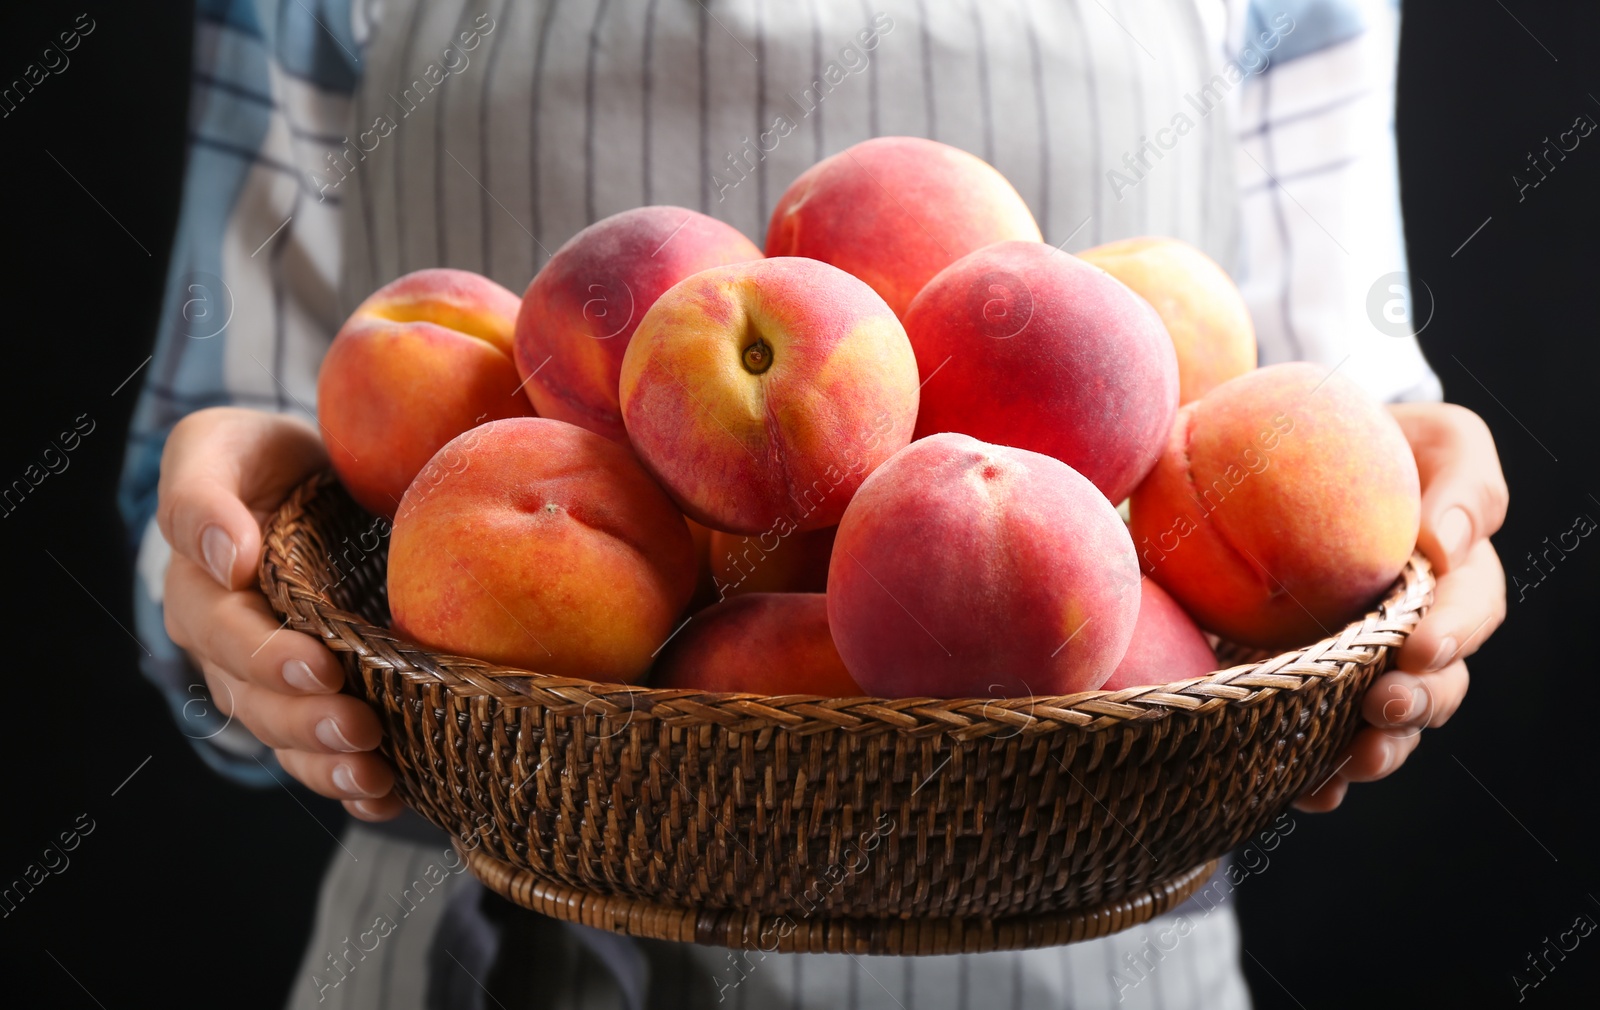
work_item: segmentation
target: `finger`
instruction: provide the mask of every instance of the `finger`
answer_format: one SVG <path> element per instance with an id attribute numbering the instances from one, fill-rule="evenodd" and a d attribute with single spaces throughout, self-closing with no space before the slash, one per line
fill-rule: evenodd
<path id="1" fill-rule="evenodd" d="M 1348 789 L 1348 782 L 1335 773 L 1317 787 L 1293 801 L 1292 807 L 1307 813 L 1325 813 L 1337 808 L 1342 802 Z"/>
<path id="2" fill-rule="evenodd" d="M 157 517 L 159 528 L 172 549 L 203 567 L 222 587 L 243 588 L 253 582 L 261 548 L 260 519 L 251 508 L 280 499 L 285 491 L 328 464 L 326 454 L 313 427 L 290 417 L 217 407 L 188 415 L 173 428 L 162 456 Z"/>
<path id="3" fill-rule="evenodd" d="M 1294 800 L 1291 806 L 1309 813 L 1330 812 L 1341 804 L 1351 782 L 1371 782 L 1387 777 L 1399 768 L 1419 743 L 1420 737 L 1415 735 L 1397 736 L 1370 726 L 1360 731 L 1333 772 L 1316 787 Z"/>
<path id="4" fill-rule="evenodd" d="M 180 730 L 186 738 L 196 741 L 214 740 L 231 727 L 235 734 L 248 734 L 248 728 L 236 717 L 241 691 L 239 683 L 213 664 L 202 661 L 198 663 L 202 684 L 188 686 L 188 695 L 179 712 Z"/>
<path id="5" fill-rule="evenodd" d="M 212 703 L 227 719 L 232 720 L 236 713 L 240 696 L 245 693 L 247 685 L 242 685 L 214 663 L 201 659 L 198 664 Z"/>
<path id="6" fill-rule="evenodd" d="M 213 703 L 269 747 L 329 754 L 361 753 L 375 750 L 382 736 L 376 717 L 364 703 L 345 695 L 285 696 L 230 676 L 213 662 L 202 661 L 202 669 L 213 692 Z"/>
<path id="7" fill-rule="evenodd" d="M 1330 773 L 1316 786 L 1294 801 L 1294 806 L 1308 812 L 1326 812 L 1340 805 L 1350 782 L 1370 782 L 1386 777 L 1399 767 L 1415 748 L 1419 738 L 1415 736 L 1397 736 L 1373 727 L 1366 727 L 1358 732 Z"/>
<path id="8" fill-rule="evenodd" d="M 253 726 L 253 696 L 261 690 L 232 676 L 216 664 L 200 658 L 198 665 L 205 681 L 211 704 L 224 715 L 228 724 L 241 726 L 262 743 L 271 745 Z"/>
<path id="9" fill-rule="evenodd" d="M 1470 676 L 1467 664 L 1462 660 L 1433 674 L 1424 675 L 1424 679 L 1437 678 L 1437 683 L 1430 682 L 1430 692 L 1436 699 L 1434 711 L 1426 724 L 1427 728 L 1438 728 L 1446 724 L 1463 703 L 1470 684 Z"/>
<path id="10" fill-rule="evenodd" d="M 400 814 L 404 810 L 405 804 L 392 791 L 384 796 L 373 799 L 347 800 L 343 801 L 343 805 L 348 813 L 361 820 L 375 822 L 390 820 Z"/>
<path id="11" fill-rule="evenodd" d="M 1368 722 L 1391 735 L 1414 735 L 1423 729 L 1441 727 L 1458 709 L 1467 692 L 1470 680 L 1466 663 L 1459 659 L 1442 670 L 1421 674 L 1391 671 L 1376 680 L 1363 699 L 1363 713 Z"/>
<path id="12" fill-rule="evenodd" d="M 276 750 L 279 762 L 290 775 L 318 794 L 332 799 L 347 800 L 375 800 L 390 794 L 394 781 L 393 772 L 382 758 L 374 754 L 357 754 L 339 755 L 317 754 L 295 749 Z"/>
<path id="13" fill-rule="evenodd" d="M 1506 588 L 1504 571 L 1490 541 L 1484 539 L 1474 546 L 1465 564 L 1437 579 L 1433 607 L 1407 638 L 1397 659 L 1397 666 L 1403 670 L 1418 673 L 1442 669 L 1457 660 L 1471 656 L 1504 620 L 1506 613 Z"/>
<path id="14" fill-rule="evenodd" d="M 215 663 L 233 676 L 282 695 L 333 694 L 344 684 L 343 671 L 336 657 L 314 637 L 287 629 L 272 613 L 266 599 L 255 590 L 229 592 L 219 587 L 197 564 L 185 557 L 174 556 L 168 569 L 163 609 L 168 632 L 173 641 L 199 658 Z"/>
<path id="15" fill-rule="evenodd" d="M 1390 407 L 1413 449 L 1423 490 L 1421 524 L 1417 545 L 1440 572 L 1448 572 L 1466 560 L 1473 544 L 1497 531 L 1505 519 L 1509 494 L 1493 439 L 1487 425 L 1472 411 L 1452 404 L 1400 404 Z"/>
<path id="16" fill-rule="evenodd" d="M 1398 769 L 1420 742 L 1420 734 L 1393 734 L 1374 727 L 1363 727 L 1348 747 L 1337 774 L 1347 782 L 1372 782 L 1386 777 Z"/>

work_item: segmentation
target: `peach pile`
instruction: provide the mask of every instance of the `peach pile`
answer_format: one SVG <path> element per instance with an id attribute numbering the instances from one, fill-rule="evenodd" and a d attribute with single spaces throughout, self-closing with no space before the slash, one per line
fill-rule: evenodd
<path id="1" fill-rule="evenodd" d="M 1349 380 L 1309 363 L 1257 368 L 1254 328 L 1239 289 L 1207 254 L 1172 237 L 1125 237 L 1074 256 L 1044 242 L 1028 206 L 999 172 L 971 154 L 928 140 L 886 136 L 841 151 L 802 172 L 776 202 L 762 248 L 733 227 L 683 207 L 641 207 L 602 219 L 570 237 L 528 283 L 521 300 L 488 279 L 458 270 L 426 270 L 397 279 L 366 299 L 336 337 L 319 377 L 318 414 L 338 476 L 366 509 L 395 516 L 387 579 L 395 630 L 425 646 L 549 674 L 637 682 L 680 691 L 840 697 L 1015 697 L 1158 687 L 1214 672 L 1218 639 L 1265 647 L 1305 646 L 1358 618 L 1393 581 L 1414 548 L 1421 509 L 1417 466 L 1396 421 Z"/>

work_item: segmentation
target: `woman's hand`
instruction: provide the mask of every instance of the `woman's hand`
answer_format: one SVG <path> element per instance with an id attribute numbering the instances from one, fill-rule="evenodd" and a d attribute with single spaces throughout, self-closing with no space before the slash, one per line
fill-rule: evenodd
<path id="1" fill-rule="evenodd" d="M 172 431 L 162 457 L 157 518 L 161 532 L 174 551 L 164 589 L 165 624 L 170 637 L 199 665 L 218 710 L 237 719 L 274 752 L 285 771 L 317 793 L 343 801 L 350 814 L 365 820 L 385 820 L 398 814 L 402 805 L 392 793 L 393 772 L 374 751 L 382 735 L 375 714 L 360 700 L 338 693 L 344 677 L 337 659 L 315 638 L 282 628 L 257 586 L 262 523 L 293 487 L 329 464 L 322 443 L 313 427 L 287 416 L 220 407 L 187 415 Z"/>
<path id="2" fill-rule="evenodd" d="M 1391 407 L 1415 454 L 1422 486 L 1422 518 L 1418 546 L 1433 566 L 1438 580 L 1433 607 L 1399 652 L 1397 668 L 1376 680 L 1362 702 L 1367 723 L 1341 758 L 1340 770 L 1294 803 L 1301 810 L 1323 813 L 1340 805 L 1350 782 L 1376 781 L 1396 771 L 1416 746 L 1422 730 L 1442 726 L 1460 706 L 1469 685 L 1466 661 L 1499 626 L 1506 616 L 1506 588 L 1503 568 L 1488 538 L 1502 526 L 1508 503 L 1508 490 L 1489 429 L 1475 413 L 1453 404 L 1399 404 Z"/>

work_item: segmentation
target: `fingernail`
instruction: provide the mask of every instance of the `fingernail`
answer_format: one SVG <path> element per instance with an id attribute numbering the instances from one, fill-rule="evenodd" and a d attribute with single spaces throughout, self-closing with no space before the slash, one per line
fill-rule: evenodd
<path id="1" fill-rule="evenodd" d="M 351 803 L 361 813 L 369 817 L 379 817 L 382 811 L 377 805 L 364 799 L 357 799 Z"/>
<path id="2" fill-rule="evenodd" d="M 283 664 L 282 673 L 284 681 L 297 690 L 312 693 L 319 693 L 328 691 L 331 685 L 326 684 L 317 678 L 307 663 L 297 659 L 290 659 Z"/>
<path id="3" fill-rule="evenodd" d="M 1382 756 L 1377 767 L 1376 775 L 1381 777 L 1389 773 L 1394 763 L 1397 752 L 1396 747 L 1388 738 L 1381 740 Z"/>
<path id="4" fill-rule="evenodd" d="M 1454 506 L 1444 512 L 1435 526 L 1435 534 L 1440 546 L 1454 565 L 1462 560 L 1461 556 L 1468 543 L 1472 530 L 1471 520 L 1466 511 L 1460 506 Z"/>
<path id="5" fill-rule="evenodd" d="M 334 769 L 331 776 L 334 785 L 342 792 L 353 798 L 369 796 L 368 792 L 360 788 L 356 783 L 351 767 L 347 764 L 339 764 Z"/>
<path id="6" fill-rule="evenodd" d="M 206 527 L 202 532 L 201 541 L 202 550 L 206 565 L 215 580 L 226 589 L 231 589 L 231 575 L 238 553 L 237 548 L 225 531 L 219 526 L 213 524 Z"/>
<path id="7" fill-rule="evenodd" d="M 361 749 L 349 741 L 343 734 L 335 720 L 330 717 L 322 720 L 316 725 L 315 734 L 319 741 L 332 750 L 347 752 L 355 752 Z M 348 766 L 338 766 L 343 768 Z"/>
<path id="8" fill-rule="evenodd" d="M 1431 672 L 1442 668 L 1452 661 L 1458 650 L 1458 644 L 1453 637 L 1447 636 L 1441 641 L 1440 646 L 1430 663 L 1427 670 Z"/>
<path id="9" fill-rule="evenodd" d="M 1407 713 L 1407 721 L 1414 720 L 1426 714 L 1430 705 L 1430 697 L 1426 689 L 1420 685 L 1413 688 L 1411 703 Z"/>

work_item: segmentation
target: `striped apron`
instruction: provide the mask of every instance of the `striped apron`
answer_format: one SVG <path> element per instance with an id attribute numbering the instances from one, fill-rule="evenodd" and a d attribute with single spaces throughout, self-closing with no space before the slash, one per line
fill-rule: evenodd
<path id="1" fill-rule="evenodd" d="M 335 140 L 312 182 L 319 198 L 338 195 L 341 312 L 401 273 L 438 265 L 478 271 L 519 293 L 551 253 L 584 225 L 647 203 L 684 205 L 730 223 L 761 244 L 772 207 L 790 181 L 815 161 L 875 135 L 925 135 L 984 157 L 1013 182 L 1038 219 L 1046 241 L 1070 251 L 1146 232 L 1180 237 L 1230 266 L 1237 245 L 1233 142 L 1225 112 L 1186 101 L 1222 62 L 1220 0 L 385 0 L 381 5 L 353 0 L 357 33 L 367 32 L 350 137 Z M 632 940 L 547 920 L 490 896 L 452 860 L 446 837 L 408 815 L 397 827 L 352 824 L 322 886 L 316 924 L 288 1003 L 293 1007 L 798 1007 L 903 1008 L 1070 1007 L 1231 1008 L 1248 1006 L 1232 906 L 1185 908 L 1119 935 L 1057 949 L 922 958 L 737 954 L 715 948 Z"/>

